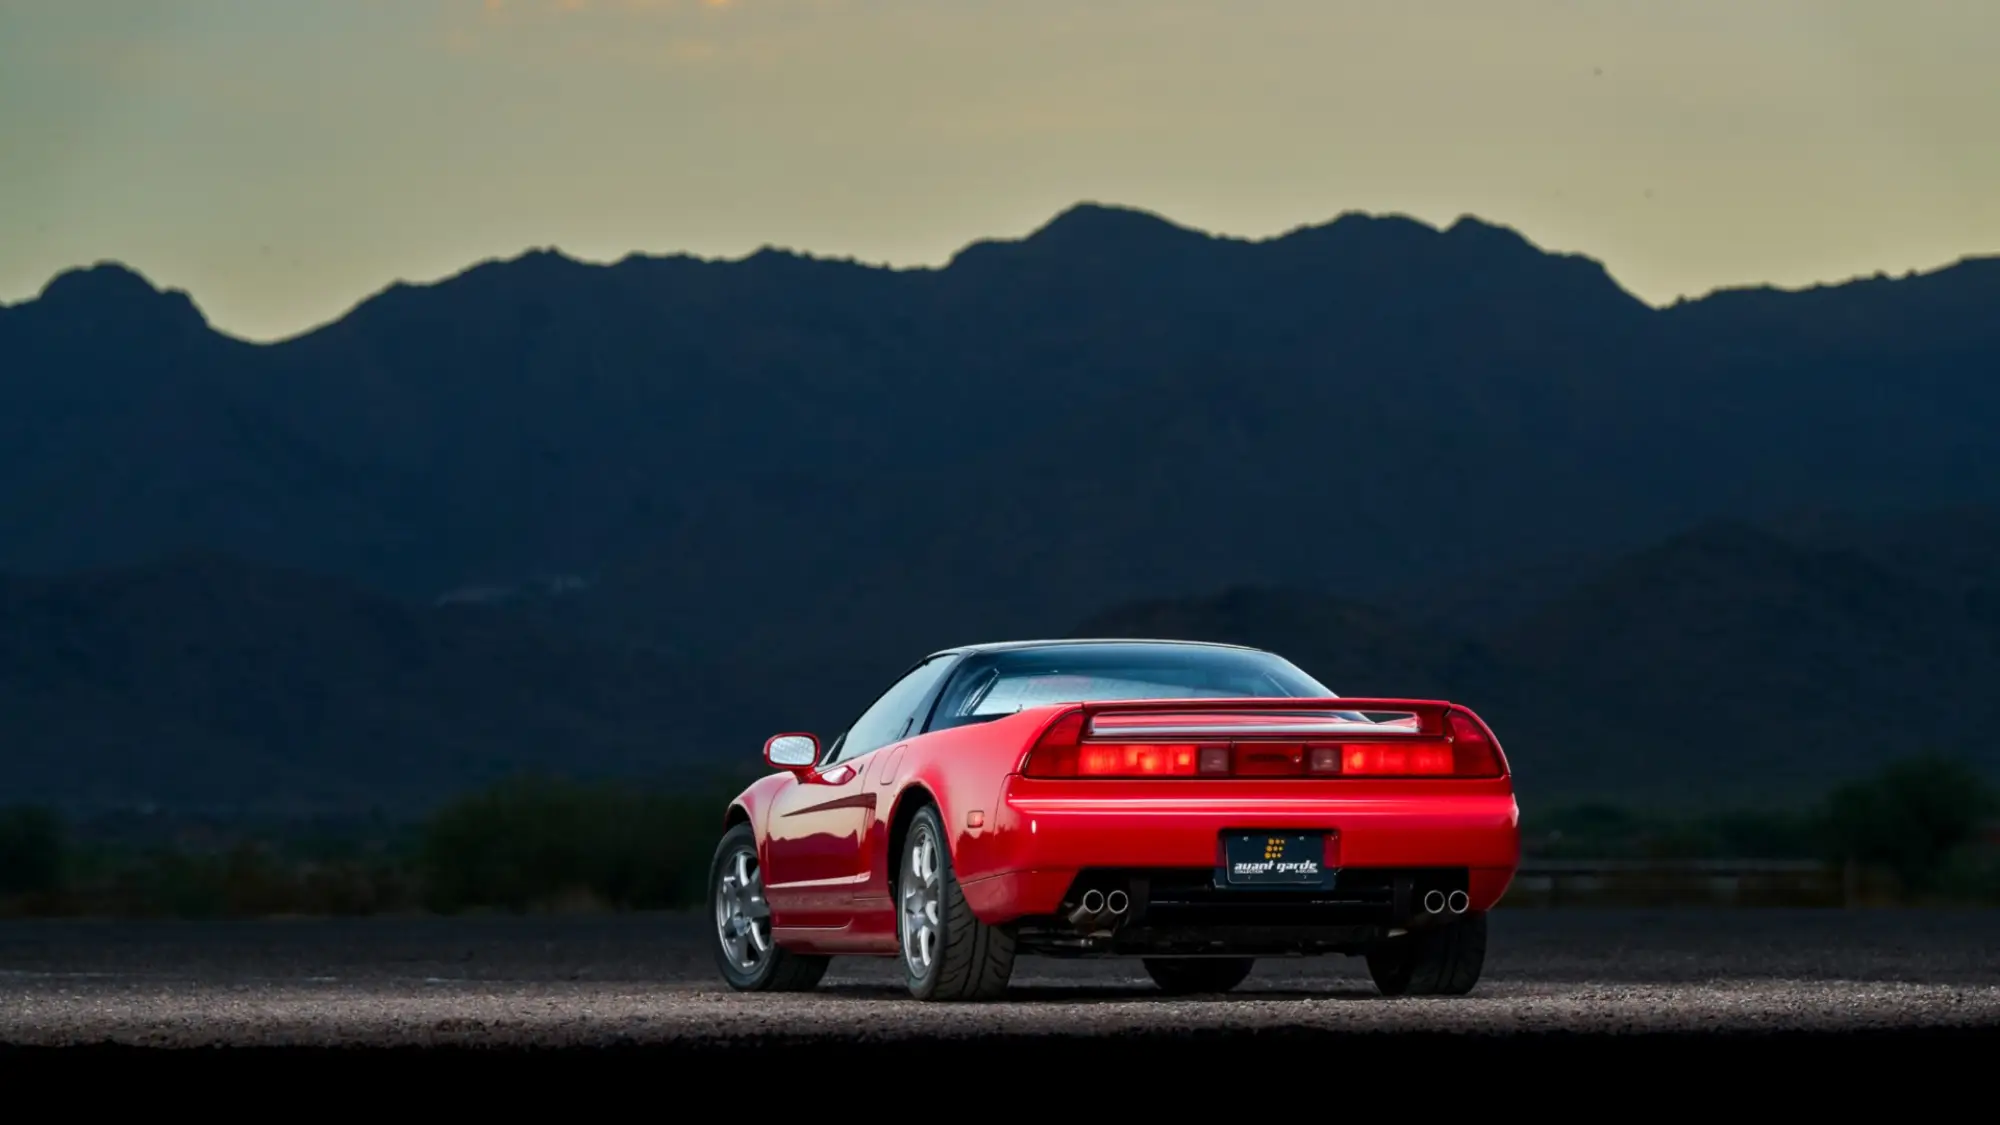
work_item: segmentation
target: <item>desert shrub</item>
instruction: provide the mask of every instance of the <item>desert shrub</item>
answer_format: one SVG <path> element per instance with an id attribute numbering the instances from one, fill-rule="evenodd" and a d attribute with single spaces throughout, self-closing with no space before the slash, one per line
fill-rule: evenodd
<path id="1" fill-rule="evenodd" d="M 707 864 L 721 828 L 719 801 L 657 794 L 614 787 L 525 779 L 506 783 L 443 808 L 425 827 L 417 862 L 428 906 L 449 913 L 484 907 L 518 912 L 548 908 L 563 902 L 593 902 L 615 909 L 653 909 L 683 906 L 700 900 Z"/>
<path id="2" fill-rule="evenodd" d="M 65 833 L 60 819 L 51 810 L 30 806 L 17 806 L 0 810 L 0 897 L 47 896 L 59 893 L 64 884 L 66 852 Z"/>
<path id="3" fill-rule="evenodd" d="M 1891 872 L 1907 892 L 1918 896 L 1945 891 L 1951 872 L 1961 854 L 1973 845 L 1996 803 L 1987 781 L 1967 764 L 1944 757 L 1919 757 L 1894 763 L 1873 777 L 1840 786 L 1827 799 L 1821 830 L 1827 857 L 1836 862 L 1876 866 Z"/>

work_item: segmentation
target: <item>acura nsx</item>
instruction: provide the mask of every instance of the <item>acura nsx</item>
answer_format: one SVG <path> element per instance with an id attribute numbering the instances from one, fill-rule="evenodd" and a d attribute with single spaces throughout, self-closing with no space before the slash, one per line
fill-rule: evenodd
<path id="1" fill-rule="evenodd" d="M 1153 982 L 1169 993 L 1224 992 L 1244 982 L 1258 958 L 1322 954 L 1360 955 L 1384 995 L 1467 994 L 1482 973 L 1489 916 L 1520 864 L 1518 812 L 1509 764 L 1491 728 L 1468 707 L 1440 700 L 1341 697 L 1277 654 L 1240 646 L 1160 640 L 1059 640 L 976 645 L 937 652 L 910 668 L 829 745 L 806 733 L 777 734 L 763 748 L 772 773 L 747 787 L 728 807 L 710 875 L 717 963 L 727 984 L 745 992 L 813 989 L 835 955 L 898 957 L 911 995 L 928 1000 L 989 1000 L 1005 993 L 1017 955 L 1139 957 Z"/>

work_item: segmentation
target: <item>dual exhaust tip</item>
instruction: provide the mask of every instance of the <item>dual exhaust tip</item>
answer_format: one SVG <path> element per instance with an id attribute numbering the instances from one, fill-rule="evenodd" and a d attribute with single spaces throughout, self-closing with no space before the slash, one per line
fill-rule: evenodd
<path id="1" fill-rule="evenodd" d="M 1081 896 L 1080 903 L 1069 915 L 1069 921 L 1072 925 L 1086 928 L 1101 925 L 1108 919 L 1124 915 L 1131 904 L 1127 892 L 1113 889 L 1109 894 L 1096 889 L 1089 889 Z"/>
<path id="2" fill-rule="evenodd" d="M 1464 890 L 1455 890 L 1447 894 L 1439 890 L 1433 889 L 1424 896 L 1423 905 L 1427 912 L 1434 915 L 1448 911 L 1453 914 L 1464 914 L 1469 906 L 1469 897 Z"/>
<path id="3" fill-rule="evenodd" d="M 1106 913 L 1116 916 L 1124 915 L 1130 907 L 1129 897 L 1125 891 L 1113 889 L 1108 895 L 1095 889 L 1090 889 L 1083 894 L 1080 905 L 1084 915 L 1095 915 Z"/>

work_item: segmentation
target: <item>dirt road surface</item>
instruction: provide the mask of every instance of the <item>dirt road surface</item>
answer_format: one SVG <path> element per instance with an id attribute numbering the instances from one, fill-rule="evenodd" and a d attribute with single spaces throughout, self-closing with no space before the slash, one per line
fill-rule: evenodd
<path id="1" fill-rule="evenodd" d="M 930 1047 L 961 1040 L 1244 1035 L 1571 1033 L 1592 1036 L 1669 1032 L 1996 1032 L 2000 1020 L 2000 912 L 1682 911 L 1522 911 L 1495 914 L 1486 976 L 1473 996 L 1451 1000 L 1379 998 L 1358 959 L 1267 960 L 1240 990 L 1220 996 L 1170 1000 L 1153 989 L 1137 962 L 1021 961 L 1008 1000 L 982 1005 L 919 1004 L 904 997 L 893 960 L 841 959 L 816 993 L 740 996 L 720 986 L 700 916 L 220 922 L 11 922 L 0 926 L 0 1043 L 24 1047 L 111 1043 L 156 1046 L 700 1046 L 918 1042 Z"/>

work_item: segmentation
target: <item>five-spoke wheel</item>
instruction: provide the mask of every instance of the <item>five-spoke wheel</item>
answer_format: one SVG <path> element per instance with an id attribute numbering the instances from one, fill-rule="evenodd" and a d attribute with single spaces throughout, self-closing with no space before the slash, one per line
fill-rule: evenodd
<path id="1" fill-rule="evenodd" d="M 1009 927 L 986 925 L 972 912 L 954 875 L 942 818 L 934 806 L 926 805 L 916 811 L 903 836 L 896 867 L 899 938 L 910 994 L 923 1000 L 982 1000 L 1004 995 L 1015 957 L 1014 934 Z"/>
<path id="2" fill-rule="evenodd" d="M 939 953 L 943 919 L 940 892 L 940 848 L 933 827 L 927 822 L 912 826 L 908 843 L 908 858 L 902 873 L 900 890 L 901 914 L 900 942 L 909 972 L 913 978 L 923 978 L 933 971 Z"/>
<path id="3" fill-rule="evenodd" d="M 720 843 L 711 866 L 710 885 L 717 940 L 715 947 L 719 968 L 730 987 L 746 991 L 797 991 L 815 988 L 827 969 L 830 957 L 795 954 L 778 946 L 773 939 L 770 908 L 766 900 L 754 833 L 748 824 L 738 824 L 726 833 Z"/>
<path id="4" fill-rule="evenodd" d="M 754 973 L 762 960 L 770 953 L 770 911 L 764 900 L 760 869 L 752 847 L 738 846 L 726 859 L 715 896 L 715 916 L 719 938 L 732 965 L 746 973 Z"/>

